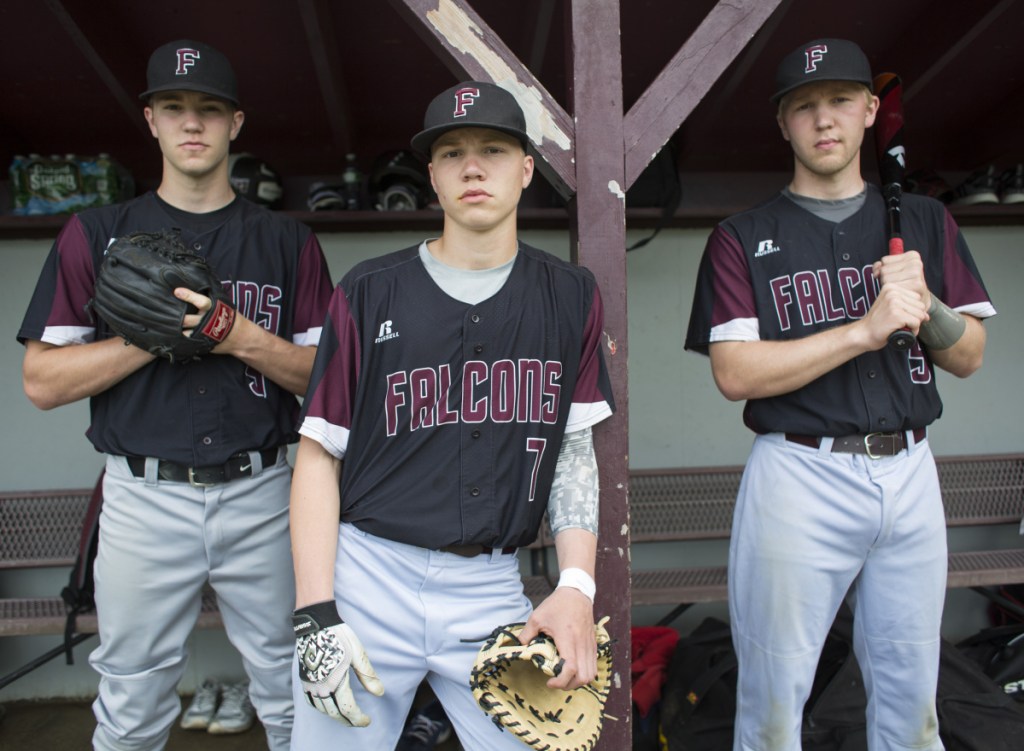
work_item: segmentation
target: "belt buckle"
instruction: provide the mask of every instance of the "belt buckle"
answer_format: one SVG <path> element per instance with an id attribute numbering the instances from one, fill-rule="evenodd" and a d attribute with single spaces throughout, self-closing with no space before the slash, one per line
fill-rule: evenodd
<path id="1" fill-rule="evenodd" d="M 869 443 L 873 437 L 883 438 L 888 436 L 892 441 L 892 448 L 894 448 L 898 433 L 886 433 L 878 431 L 878 432 L 869 433 L 865 435 L 864 440 L 865 452 L 870 459 L 880 459 L 889 456 L 895 456 L 896 451 L 886 454 L 874 454 Z"/>
<path id="2" fill-rule="evenodd" d="M 215 482 L 201 482 L 196 480 L 194 472 L 195 468 L 193 467 L 188 467 L 188 476 L 189 484 L 194 487 L 201 488 L 214 487 L 217 483 Z"/>

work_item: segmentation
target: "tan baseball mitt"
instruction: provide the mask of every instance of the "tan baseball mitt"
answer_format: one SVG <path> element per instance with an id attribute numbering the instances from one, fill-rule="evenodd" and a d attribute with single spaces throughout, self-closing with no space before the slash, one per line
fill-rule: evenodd
<path id="1" fill-rule="evenodd" d="M 470 686 L 479 704 L 498 726 L 510 732 L 535 751 L 590 751 L 599 739 L 604 717 L 604 707 L 611 687 L 612 643 L 605 627 L 607 616 L 594 627 L 598 648 L 598 675 L 592 683 L 570 691 L 549 688 L 546 681 L 560 673 L 564 661 L 557 652 L 553 639 L 543 633 L 526 645 L 520 644 L 518 635 L 525 624 L 513 624 L 495 629 L 482 646 L 471 673 Z"/>

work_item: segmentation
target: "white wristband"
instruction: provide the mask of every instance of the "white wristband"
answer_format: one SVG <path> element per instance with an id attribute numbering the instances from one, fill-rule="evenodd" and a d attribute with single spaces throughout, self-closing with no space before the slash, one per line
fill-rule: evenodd
<path id="1" fill-rule="evenodd" d="M 592 577 L 585 571 L 579 568 L 568 568 L 560 571 L 559 581 L 557 587 L 569 587 L 574 588 L 581 592 L 593 603 L 596 592 L 596 585 Z"/>

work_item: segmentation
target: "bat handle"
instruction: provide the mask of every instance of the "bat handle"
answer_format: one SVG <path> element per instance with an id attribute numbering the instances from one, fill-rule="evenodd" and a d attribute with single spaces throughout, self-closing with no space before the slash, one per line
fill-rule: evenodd
<path id="1" fill-rule="evenodd" d="M 888 339 L 889 346 L 899 351 L 905 351 L 910 349 L 915 342 L 915 338 L 909 330 L 905 329 L 901 329 L 891 333 Z M 904 251 L 904 246 L 902 238 L 898 236 L 892 236 L 889 241 L 889 253 L 892 255 L 902 254 Z"/>
<path id="2" fill-rule="evenodd" d="M 899 351 L 905 351 L 910 349 L 916 341 L 914 335 L 907 329 L 901 329 L 889 334 L 888 343 L 890 347 Z"/>

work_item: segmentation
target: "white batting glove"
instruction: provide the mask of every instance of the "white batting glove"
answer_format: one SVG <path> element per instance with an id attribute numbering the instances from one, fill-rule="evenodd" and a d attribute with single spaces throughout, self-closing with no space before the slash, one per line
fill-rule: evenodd
<path id="1" fill-rule="evenodd" d="M 300 681 L 307 700 L 313 707 L 346 725 L 360 727 L 368 726 L 371 720 L 356 703 L 350 683 L 350 666 L 365 690 L 376 696 L 384 695 L 384 687 L 374 670 L 366 653 L 354 631 L 338 615 L 334 601 L 327 601 L 296 610 L 293 615 L 293 627 L 297 640 L 297 651 Z"/>

